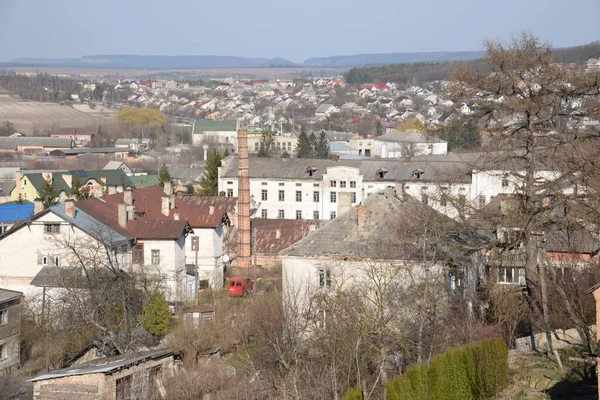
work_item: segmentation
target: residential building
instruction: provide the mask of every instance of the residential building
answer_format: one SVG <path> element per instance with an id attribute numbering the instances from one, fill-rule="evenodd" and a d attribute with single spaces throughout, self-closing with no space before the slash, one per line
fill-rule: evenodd
<path id="1" fill-rule="evenodd" d="M 430 137 L 418 132 L 400 132 L 397 131 L 374 138 L 373 156 L 384 158 L 398 158 L 406 156 L 433 155 L 442 155 L 447 154 L 447 142 L 438 138 Z"/>
<path id="2" fill-rule="evenodd" d="M 171 349 L 162 349 L 138 353 L 136 352 L 123 355 L 97 359 L 75 366 L 43 374 L 30 380 L 33 384 L 33 400 L 70 399 L 92 399 L 121 400 L 137 398 L 142 399 L 152 399 L 161 397 L 160 391 L 165 381 L 175 375 L 175 351 Z"/>
<path id="3" fill-rule="evenodd" d="M 0 288 L 0 375 L 7 375 L 12 373 L 20 364 L 20 335 L 21 313 L 23 293 L 15 291 Z"/>
<path id="4" fill-rule="evenodd" d="M 232 148 L 237 149 L 237 138 L 238 122 L 235 120 L 210 120 L 196 119 L 193 126 L 191 135 L 192 139 L 191 141 L 193 146 L 200 146 L 208 140 L 214 140 L 219 144 L 231 146 Z"/>
<path id="5" fill-rule="evenodd" d="M 29 219 L 34 213 L 34 203 L 25 203 L 21 204 L 13 202 L 9 203 L 0 204 L 0 235 L 6 232 L 13 224 Z"/>
<path id="6" fill-rule="evenodd" d="M 315 116 L 318 117 L 325 118 L 329 116 L 330 114 L 341 111 L 338 108 L 331 104 L 322 104 L 317 107 L 317 108 L 315 112 Z"/>

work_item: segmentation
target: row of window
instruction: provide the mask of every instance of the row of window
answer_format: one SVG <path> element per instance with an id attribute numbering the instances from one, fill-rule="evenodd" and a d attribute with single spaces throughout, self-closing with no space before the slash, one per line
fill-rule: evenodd
<path id="1" fill-rule="evenodd" d="M 280 219 L 285 219 L 285 210 L 281 209 L 279 209 L 277 218 Z M 266 209 L 262 209 L 261 212 L 261 218 L 266 219 L 268 218 L 268 212 Z M 315 210 L 314 212 L 313 210 L 313 219 L 318 220 L 320 219 L 320 215 L 319 211 Z M 296 210 L 296 219 L 300 220 L 303 219 L 302 216 L 302 210 Z M 330 219 L 334 219 L 338 216 L 337 215 L 336 211 L 331 211 L 330 214 Z"/>
<path id="2" fill-rule="evenodd" d="M 268 191 L 264 188 L 261 192 L 261 201 L 268 201 Z M 285 190 L 278 190 L 278 201 L 285 201 Z M 337 192 L 330 192 L 330 203 L 337 203 Z M 314 190 L 313 195 L 313 202 L 320 202 L 320 192 Z M 302 202 L 302 191 L 296 191 L 295 198 L 296 202 Z M 351 192 L 351 198 L 352 203 L 356 203 L 356 192 Z M 234 196 L 232 194 L 230 197 Z"/>
<path id="3" fill-rule="evenodd" d="M 339 187 L 342 188 L 346 188 L 347 182 L 345 181 L 339 181 Z M 349 181 L 349 187 L 352 188 L 356 188 L 356 181 Z M 330 186 L 333 187 L 337 187 L 338 181 L 334 180 L 333 180 L 331 181 L 330 182 Z"/>

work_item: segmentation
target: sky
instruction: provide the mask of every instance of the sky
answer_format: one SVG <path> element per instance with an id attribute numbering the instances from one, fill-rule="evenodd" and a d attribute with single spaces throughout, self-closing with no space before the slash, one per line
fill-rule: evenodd
<path id="1" fill-rule="evenodd" d="M 311 57 L 374 53 L 481 50 L 484 39 L 505 40 L 525 30 L 557 47 L 585 44 L 600 39 L 600 0 L 505 0 L 501 1 L 449 0 L 408 1 L 404 0 L 295 0 L 170 0 L 166 1 L 148 0 L 0 0 L 0 61 L 8 61 L 19 57 L 76 58 L 86 55 L 126 54 L 145 55 L 226 55 L 246 57 L 281 57 L 297 63 Z"/>

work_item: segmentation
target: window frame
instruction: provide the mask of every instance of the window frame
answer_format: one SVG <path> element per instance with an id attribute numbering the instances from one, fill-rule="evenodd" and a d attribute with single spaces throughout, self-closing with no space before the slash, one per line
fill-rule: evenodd
<path id="1" fill-rule="evenodd" d="M 285 210 L 283 209 L 279 209 L 278 212 L 278 219 L 285 219 Z"/>
<path id="2" fill-rule="evenodd" d="M 132 264 L 139 264 L 144 265 L 144 243 L 138 243 L 132 247 L 131 254 L 132 252 Z"/>
<path id="3" fill-rule="evenodd" d="M 283 202 L 285 202 L 285 190 L 279 190 L 278 193 L 278 201 Z"/>
<path id="4" fill-rule="evenodd" d="M 8 308 L 2 308 L 4 309 L 0 309 L 0 325 L 4 325 L 8 324 Z"/>
<path id="5" fill-rule="evenodd" d="M 296 210 L 296 220 L 302 220 L 302 210 Z"/>
<path id="6" fill-rule="evenodd" d="M 331 270 L 327 268 L 321 267 L 320 266 L 317 270 L 317 279 L 318 287 L 321 289 L 330 289 L 331 287 Z"/>
<path id="7" fill-rule="evenodd" d="M 266 219 L 268 218 L 268 214 L 267 209 L 262 209 L 261 212 L 261 218 Z"/>
<path id="8" fill-rule="evenodd" d="M 151 252 L 151 264 L 154 265 L 160 265 L 160 250 L 158 249 L 152 249 Z"/>
<path id="9" fill-rule="evenodd" d="M 261 201 L 268 201 L 268 190 L 266 189 L 261 189 Z"/>
<path id="10" fill-rule="evenodd" d="M 295 194 L 296 202 L 302 202 L 302 191 L 300 190 L 301 191 L 296 191 L 296 196 Z"/>
<path id="11" fill-rule="evenodd" d="M 333 191 L 331 191 L 330 194 L 330 203 L 337 203 L 337 192 Z"/>

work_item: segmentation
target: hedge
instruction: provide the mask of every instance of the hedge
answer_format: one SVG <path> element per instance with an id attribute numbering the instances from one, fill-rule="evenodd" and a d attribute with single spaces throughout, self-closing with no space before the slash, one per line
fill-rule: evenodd
<path id="1" fill-rule="evenodd" d="M 387 400 L 477 400 L 486 399 L 496 394 L 507 386 L 509 381 L 508 356 L 508 348 L 503 340 L 493 339 L 464 347 L 453 349 L 438 355 L 431 360 L 428 369 L 423 365 L 417 365 L 408 369 L 406 373 L 386 382 Z M 355 389 L 348 392 L 344 400 L 361 400 L 360 390 Z"/>

